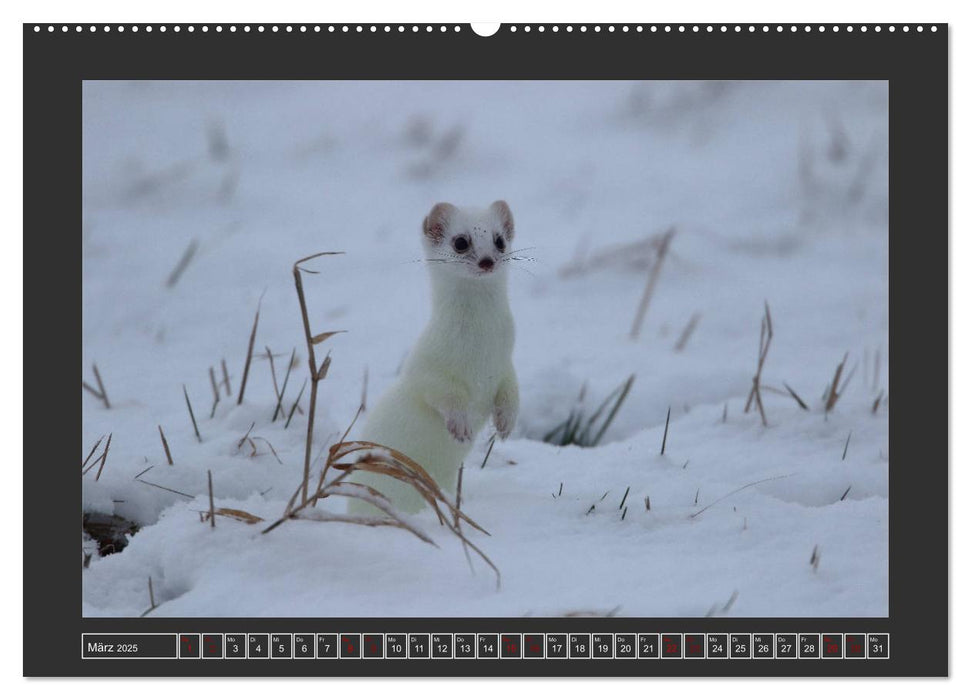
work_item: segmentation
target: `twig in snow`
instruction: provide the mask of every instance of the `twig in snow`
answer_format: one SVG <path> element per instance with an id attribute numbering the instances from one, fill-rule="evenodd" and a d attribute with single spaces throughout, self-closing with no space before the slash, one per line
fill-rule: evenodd
<path id="1" fill-rule="evenodd" d="M 249 339 L 247 353 L 237 402 L 237 406 L 241 404 L 243 400 L 250 367 L 252 359 L 253 351 L 259 320 L 262 297 L 261 295 L 255 315 L 253 325 Z"/>
<path id="2" fill-rule="evenodd" d="M 192 407 L 188 396 L 187 391 L 185 384 L 183 385 L 184 394 L 188 410 L 197 440 L 201 443 L 201 438 Z"/>
<path id="3" fill-rule="evenodd" d="M 624 495 L 618 509 L 623 509 L 630 490 L 630 486 L 628 486 L 625 491 Z"/>
<path id="4" fill-rule="evenodd" d="M 803 410 L 809 410 L 808 406 L 794 390 L 787 383 L 783 382 L 784 386 L 792 397 L 798 404 Z"/>
<path id="5" fill-rule="evenodd" d="M 480 466 L 480 469 L 484 469 L 493 448 L 497 435 L 496 433 L 492 433 L 494 434 L 491 436 L 488 448 L 484 458 Z"/>
<path id="6" fill-rule="evenodd" d="M 167 441 L 161 426 L 159 423 L 158 428 L 162 444 L 164 449 L 168 464 L 173 466 L 173 461 Z"/>

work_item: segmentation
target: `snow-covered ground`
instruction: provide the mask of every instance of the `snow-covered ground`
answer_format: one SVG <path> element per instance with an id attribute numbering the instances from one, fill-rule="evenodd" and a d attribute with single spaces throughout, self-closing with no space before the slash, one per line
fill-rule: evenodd
<path id="1" fill-rule="evenodd" d="M 84 391 L 82 460 L 101 435 L 113 435 L 100 480 L 95 468 L 82 477 L 84 513 L 113 514 L 141 525 L 122 552 L 101 557 L 85 535 L 83 610 L 89 616 L 137 616 L 149 607 L 148 578 L 152 579 L 157 616 L 559 616 L 573 614 L 636 616 L 882 616 L 888 613 L 888 354 L 887 93 L 886 83 L 537 83 L 87 82 L 84 87 L 83 356 L 89 385 L 97 362 L 112 408 Z M 370 403 L 389 385 L 430 310 L 418 234 L 422 218 L 436 201 L 485 205 L 499 197 L 509 201 L 517 222 L 516 247 L 529 248 L 510 276 L 522 410 L 511 440 L 496 445 L 483 469 L 489 431 L 480 434 L 464 473 L 463 510 L 492 534 L 468 534 L 502 571 L 502 587 L 479 560 L 471 572 L 460 543 L 427 512 L 417 517 L 437 549 L 401 530 L 293 520 L 264 535 L 261 526 L 219 516 L 215 530 L 199 516 L 209 508 L 207 472 L 211 470 L 216 507 L 241 509 L 272 522 L 301 480 L 309 387 L 289 427 L 272 419 L 276 401 L 265 349 L 271 348 L 280 383 L 293 348 L 298 356 L 283 401 L 289 410 L 307 375 L 303 330 L 290 268 L 296 259 L 327 249 L 347 254 L 312 262 L 305 282 L 313 331 L 347 330 L 317 347 L 334 358 L 318 400 L 314 454 L 323 456 L 357 412 L 366 370 Z M 572 411 L 583 386 L 587 415 L 632 373 L 637 377 L 599 447 L 554 446 L 541 440 Z M 637 341 L 629 333 L 654 258 L 650 242 L 673 226 L 675 232 Z M 766 428 L 757 411 L 743 412 L 758 358 L 760 324 L 767 301 L 775 331 L 762 374 Z M 254 315 L 262 299 L 255 353 L 242 406 L 235 404 Z M 828 413 L 822 396 L 845 352 L 845 392 Z M 212 407 L 209 367 L 220 381 L 225 357 L 233 394 Z M 196 441 L 182 387 L 190 394 L 202 440 Z M 167 283 L 188 248 L 195 253 L 171 285 Z M 175 464 L 167 465 L 158 426 L 165 431 Z M 693 315 L 697 324 L 679 352 L 675 347 Z M 671 413 L 664 455 L 660 454 L 668 408 Z M 801 410 L 785 384 L 809 404 Z M 342 510 L 335 497 L 317 507 Z"/>

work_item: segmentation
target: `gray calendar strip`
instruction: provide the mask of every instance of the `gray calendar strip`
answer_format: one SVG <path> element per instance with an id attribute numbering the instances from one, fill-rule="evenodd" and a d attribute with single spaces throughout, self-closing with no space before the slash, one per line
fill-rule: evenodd
<path id="1" fill-rule="evenodd" d="M 361 660 L 406 659 L 412 660 L 489 659 L 513 660 L 544 659 L 684 660 L 711 659 L 745 660 L 788 659 L 890 659 L 888 633 L 540 633 L 367 633 L 217 633 L 189 632 L 185 633 L 105 634 L 82 633 L 82 659 L 163 659 L 208 660 L 231 659 L 275 660 Z"/>

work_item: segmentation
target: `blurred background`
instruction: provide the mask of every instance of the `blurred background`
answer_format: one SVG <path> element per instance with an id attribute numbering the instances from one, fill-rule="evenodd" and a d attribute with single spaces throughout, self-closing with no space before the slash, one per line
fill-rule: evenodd
<path id="1" fill-rule="evenodd" d="M 779 328 L 771 361 L 781 374 L 819 376 L 813 394 L 845 350 L 858 360 L 887 348 L 887 84 L 880 82 L 262 82 L 85 82 L 84 89 L 83 345 L 86 366 L 93 361 L 134 399 L 179 405 L 181 383 L 206 387 L 208 366 L 227 356 L 239 367 L 257 302 L 263 300 L 259 343 L 281 353 L 302 352 L 302 332 L 289 267 L 298 258 L 323 250 L 347 251 L 345 258 L 321 260 L 307 290 L 314 330 L 350 330 L 334 340 L 333 391 L 327 402 L 342 423 L 357 407 L 365 366 L 374 392 L 388 384 L 428 315 L 428 297 L 419 239 L 421 219 L 437 201 L 482 205 L 502 197 L 510 203 L 517 222 L 516 248 L 526 248 L 511 274 L 512 297 L 519 328 L 516 359 L 527 401 L 520 430 L 537 436 L 553 424 L 556 406 L 590 382 L 592 394 L 602 393 L 641 368 L 654 368 L 649 392 L 642 378 L 628 400 L 656 414 L 668 405 L 721 400 L 749 384 L 763 302 L 769 301 Z M 637 341 L 629 341 L 634 319 L 662 237 L 675 229 Z M 614 437 L 637 428 L 642 420 L 624 411 L 611 429 Z M 682 352 L 672 351 L 694 316 L 698 318 Z"/>

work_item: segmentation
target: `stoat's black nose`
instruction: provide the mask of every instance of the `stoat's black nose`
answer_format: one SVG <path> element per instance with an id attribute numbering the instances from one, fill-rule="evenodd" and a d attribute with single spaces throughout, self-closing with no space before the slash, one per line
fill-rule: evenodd
<path id="1" fill-rule="evenodd" d="M 494 260 L 490 257 L 485 257 L 480 260 L 478 264 L 480 269 L 488 271 L 492 269 L 494 265 Z"/>

